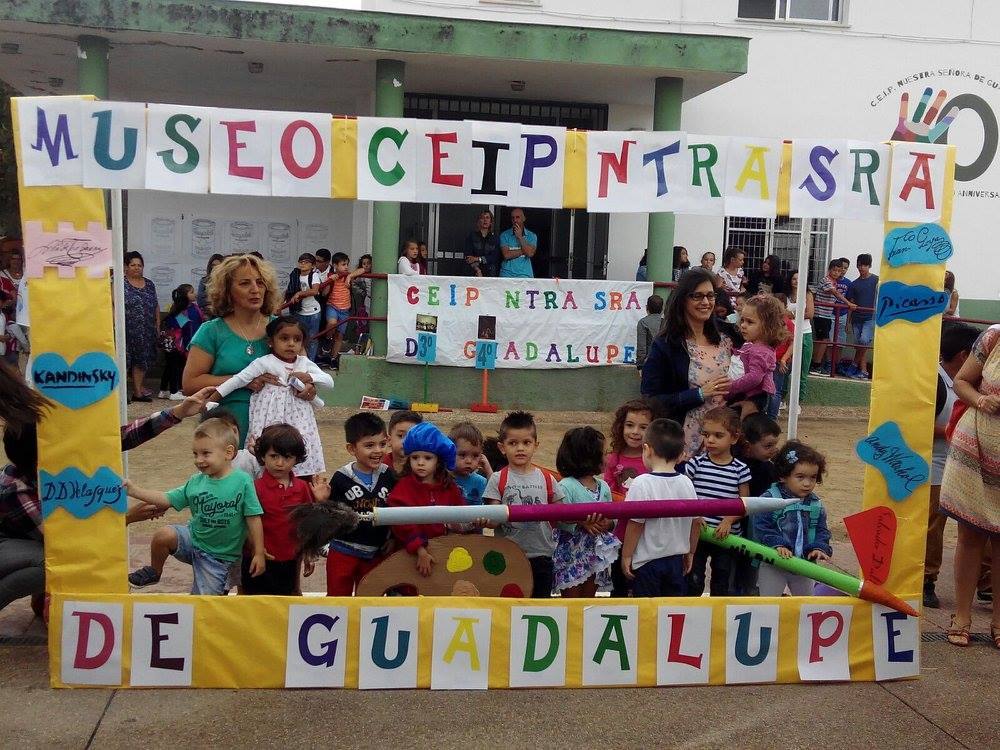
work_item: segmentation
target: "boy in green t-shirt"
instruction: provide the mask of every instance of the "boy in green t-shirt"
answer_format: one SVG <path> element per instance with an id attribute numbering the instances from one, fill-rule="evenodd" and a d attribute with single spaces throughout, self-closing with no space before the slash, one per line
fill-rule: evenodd
<path id="1" fill-rule="evenodd" d="M 151 563 L 128 576 L 131 586 L 142 587 L 158 583 L 168 554 L 193 567 L 192 594 L 225 595 L 228 591 L 231 570 L 238 572 L 244 541 L 249 534 L 253 553 L 250 569 L 251 576 L 259 576 L 265 570 L 265 552 L 263 539 L 262 512 L 251 477 L 242 471 L 231 469 L 238 446 L 238 436 L 231 426 L 219 419 L 209 419 L 199 425 L 194 434 L 193 449 L 195 464 L 199 471 L 182 486 L 167 492 L 141 489 L 125 482 L 129 496 L 160 509 L 191 509 L 191 522 L 187 525 L 173 525 L 161 528 L 154 534 L 151 544 Z"/>

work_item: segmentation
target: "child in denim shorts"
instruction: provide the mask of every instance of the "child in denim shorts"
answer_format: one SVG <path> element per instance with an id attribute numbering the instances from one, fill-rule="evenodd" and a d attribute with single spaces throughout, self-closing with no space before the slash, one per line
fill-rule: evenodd
<path id="1" fill-rule="evenodd" d="M 199 425 L 194 434 L 193 453 L 198 471 L 182 486 L 167 492 L 141 489 L 125 482 L 129 496 L 160 509 L 191 509 L 190 524 L 163 527 L 154 534 L 151 544 L 151 563 L 128 575 L 130 585 L 141 588 L 159 582 L 167 556 L 171 555 L 194 568 L 191 594 L 226 595 L 231 575 L 238 575 L 245 538 L 250 537 L 252 556 L 249 567 L 250 576 L 258 576 L 265 570 L 265 551 L 263 538 L 262 511 L 251 476 L 231 467 L 238 448 L 238 435 L 229 424 L 220 419 L 209 419 Z"/>

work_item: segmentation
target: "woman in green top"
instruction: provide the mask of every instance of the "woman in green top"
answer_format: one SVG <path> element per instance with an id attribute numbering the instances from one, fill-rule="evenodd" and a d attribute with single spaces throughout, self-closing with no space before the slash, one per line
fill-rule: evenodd
<path id="1" fill-rule="evenodd" d="M 264 333 L 266 325 L 282 302 L 273 266 L 252 255 L 236 255 L 227 258 L 213 269 L 207 285 L 208 300 L 216 318 L 203 324 L 192 339 L 182 381 L 183 390 L 187 395 L 207 386 L 217 386 L 246 367 L 255 359 L 270 353 Z M 247 432 L 250 395 L 269 383 L 278 384 L 274 375 L 266 374 L 256 378 L 245 388 L 236 390 L 220 402 L 236 416 L 240 426 L 240 447 L 244 444 Z M 312 400 L 317 393 L 310 383 L 304 391 L 294 394 L 305 400 Z"/>

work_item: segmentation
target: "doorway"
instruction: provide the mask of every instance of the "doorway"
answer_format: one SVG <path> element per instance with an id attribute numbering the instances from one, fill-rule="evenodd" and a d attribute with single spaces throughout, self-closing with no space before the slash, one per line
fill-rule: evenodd
<path id="1" fill-rule="evenodd" d="M 585 210 L 525 208 L 526 226 L 538 236 L 538 249 L 532 263 L 535 277 L 584 278 L 605 278 L 606 269 L 608 224 L 606 215 L 588 214 Z M 590 130 L 604 130 L 607 126 L 608 105 L 477 98 L 427 94 L 406 94 L 404 101 L 404 116 L 424 119 L 481 120 L 539 125 L 551 125 Z M 469 276 L 473 273 L 464 260 L 464 241 L 482 210 L 489 209 L 495 214 L 494 228 L 498 236 L 510 226 L 508 206 L 401 203 L 400 218 L 400 239 L 413 238 L 428 241 L 431 274 Z"/>

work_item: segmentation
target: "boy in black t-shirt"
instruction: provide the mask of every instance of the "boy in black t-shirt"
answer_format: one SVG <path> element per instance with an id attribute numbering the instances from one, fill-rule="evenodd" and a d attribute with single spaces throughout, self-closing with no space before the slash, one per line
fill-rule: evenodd
<path id="1" fill-rule="evenodd" d="M 379 416 L 371 412 L 362 412 L 349 417 L 345 423 L 346 448 L 355 460 L 340 468 L 330 479 L 330 501 L 344 504 L 357 513 L 370 512 L 376 507 L 386 507 L 386 499 L 398 479 L 391 467 L 382 462 L 388 450 L 388 437 L 385 424 Z M 360 522 L 352 531 L 323 539 L 324 519 L 328 512 L 317 503 L 297 511 L 300 539 L 305 550 L 316 549 L 329 542 L 327 565 L 327 596 L 351 596 L 360 580 L 383 560 L 391 548 L 390 526 L 377 527 L 366 521 Z"/>

